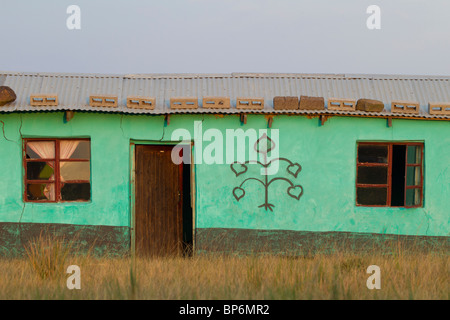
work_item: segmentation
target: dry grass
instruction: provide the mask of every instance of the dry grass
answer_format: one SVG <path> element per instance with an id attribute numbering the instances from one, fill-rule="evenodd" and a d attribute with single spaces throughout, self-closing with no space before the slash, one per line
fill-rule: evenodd
<path id="1" fill-rule="evenodd" d="M 40 278 L 43 279 L 54 278 L 63 274 L 66 260 L 73 247 L 73 242 L 66 243 L 63 237 L 59 239 L 48 235 L 44 235 L 41 233 L 39 237 L 30 242 L 25 248 L 25 252 L 31 267 Z"/>
<path id="2" fill-rule="evenodd" d="M 37 276 L 43 280 L 60 278 L 64 275 L 64 271 L 67 266 L 67 260 L 71 257 L 77 257 L 77 259 L 84 261 L 90 258 L 93 247 L 92 247 L 87 251 L 83 252 L 77 244 L 78 236 L 77 234 L 70 240 L 66 240 L 64 236 L 60 237 L 55 236 L 47 232 L 41 232 L 39 236 L 28 242 L 24 249 L 26 257 L 30 266 Z"/>
<path id="3" fill-rule="evenodd" d="M 55 273 L 44 278 L 24 259 L 0 260 L 0 299 L 232 299 L 406 299 L 449 299 L 449 257 L 447 252 L 435 253 L 405 253 L 399 250 L 395 255 L 383 255 L 376 252 L 361 254 L 347 253 L 323 254 L 300 258 L 294 258 L 264 255 L 243 257 L 204 255 L 191 258 L 178 258 L 138 259 L 134 262 L 130 259 L 107 259 L 77 256 L 67 256 L 65 260 L 66 267 L 72 264 L 79 265 L 81 269 L 81 290 L 68 290 L 66 286 L 67 273 Z M 366 272 L 367 267 L 374 264 L 381 268 L 381 290 L 368 290 L 365 282 L 369 276 Z"/>

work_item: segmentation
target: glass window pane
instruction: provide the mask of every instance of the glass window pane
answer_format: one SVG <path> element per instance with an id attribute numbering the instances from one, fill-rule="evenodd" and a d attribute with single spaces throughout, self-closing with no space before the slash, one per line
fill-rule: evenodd
<path id="1" fill-rule="evenodd" d="M 407 186 L 419 186 L 421 182 L 420 171 L 420 167 L 413 167 L 409 166 L 408 168 L 407 166 L 407 179 L 406 177 Z"/>
<path id="2" fill-rule="evenodd" d="M 68 140 L 62 140 L 60 143 L 60 159 L 83 159 L 90 160 L 90 141 Z"/>
<path id="3" fill-rule="evenodd" d="M 62 181 L 79 180 L 85 180 L 90 181 L 90 164 L 89 160 L 84 162 L 60 162 L 60 173 Z"/>
<path id="4" fill-rule="evenodd" d="M 421 189 L 415 188 L 417 189 L 407 189 L 406 192 L 406 206 L 415 206 L 420 205 L 420 201 Z"/>
<path id="5" fill-rule="evenodd" d="M 41 200 L 54 201 L 55 199 L 55 190 L 54 183 L 49 183 L 45 184 L 28 184 L 27 187 L 27 199 L 30 200 L 36 201 L 37 200 Z"/>
<path id="6" fill-rule="evenodd" d="M 388 146 L 384 145 L 364 145 L 360 144 L 358 147 L 358 161 L 361 163 L 387 163 L 388 161 Z"/>
<path id="7" fill-rule="evenodd" d="M 359 187 L 361 188 L 357 188 L 357 203 L 361 205 L 386 205 L 387 203 L 387 188 L 363 188 Z"/>
<path id="8" fill-rule="evenodd" d="M 55 157 L 55 142 L 53 141 L 35 141 L 31 142 L 31 141 L 26 143 L 26 158 L 31 159 L 54 159 Z"/>
<path id="9" fill-rule="evenodd" d="M 358 167 L 358 172 L 357 183 L 364 184 L 387 184 L 388 167 Z"/>
<path id="10" fill-rule="evenodd" d="M 421 147 L 419 146 L 408 146 L 407 149 L 407 163 L 410 164 L 417 164 L 421 163 Z"/>
<path id="11" fill-rule="evenodd" d="M 90 184 L 88 183 L 63 183 L 61 187 L 61 200 L 66 201 L 73 201 L 82 200 L 86 201 L 90 200 Z"/>
<path id="12" fill-rule="evenodd" d="M 53 180 L 54 178 L 54 162 L 27 162 L 27 179 L 30 180 L 49 180 L 49 179 Z"/>

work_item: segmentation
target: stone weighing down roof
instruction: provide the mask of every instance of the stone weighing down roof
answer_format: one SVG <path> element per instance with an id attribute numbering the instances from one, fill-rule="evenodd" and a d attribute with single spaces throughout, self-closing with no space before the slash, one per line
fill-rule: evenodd
<path id="1" fill-rule="evenodd" d="M 449 110 L 438 113 L 429 114 L 429 103 L 439 103 L 450 104 L 450 76 L 357 75 L 341 74 L 275 74 L 261 73 L 203 74 L 143 74 L 121 75 L 83 74 L 57 73 L 28 73 L 0 72 L 0 86 L 8 86 L 14 90 L 17 96 L 15 101 L 0 107 L 0 112 L 20 112 L 65 110 L 110 112 L 136 114 L 212 113 L 231 114 L 251 113 L 325 115 L 338 115 L 446 120 L 450 119 Z M 381 112 L 369 112 L 354 110 L 333 110 L 326 108 L 322 110 L 274 110 L 273 98 L 278 96 L 303 96 L 324 97 L 326 107 L 331 98 L 357 100 L 361 98 L 381 100 L 386 108 Z M 417 102 L 419 108 L 417 113 L 399 112 L 391 112 L 392 101 L 402 101 Z M 221 104 L 209 109 L 204 97 L 222 97 L 229 98 L 230 103 Z M 256 107 L 236 108 L 239 98 L 246 100 L 261 99 L 262 104 L 255 104 Z M 191 99 L 176 100 L 183 97 Z"/>

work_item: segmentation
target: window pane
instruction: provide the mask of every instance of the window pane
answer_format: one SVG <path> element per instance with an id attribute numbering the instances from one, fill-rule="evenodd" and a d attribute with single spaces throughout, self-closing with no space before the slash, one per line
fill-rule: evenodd
<path id="1" fill-rule="evenodd" d="M 91 162 L 88 161 L 84 162 L 60 162 L 60 169 L 61 179 L 62 181 L 79 180 L 90 180 L 90 163 Z"/>
<path id="2" fill-rule="evenodd" d="M 361 163 L 387 163 L 388 161 L 388 146 L 378 145 L 364 145 L 360 144 L 358 148 L 358 161 Z"/>
<path id="3" fill-rule="evenodd" d="M 54 159 L 55 157 L 55 142 L 53 141 L 34 141 L 32 142 L 27 142 L 26 147 L 26 158 L 31 159 Z"/>
<path id="4" fill-rule="evenodd" d="M 421 189 L 407 189 L 406 192 L 406 206 L 416 206 L 420 204 L 420 199 Z"/>
<path id="5" fill-rule="evenodd" d="M 61 200 L 66 201 L 70 201 L 83 200 L 87 201 L 90 200 L 90 184 L 88 183 L 64 183 L 61 187 Z"/>
<path id="6" fill-rule="evenodd" d="M 54 179 L 54 162 L 27 162 L 27 179 L 30 180 L 45 180 Z"/>
<path id="7" fill-rule="evenodd" d="M 419 186 L 421 182 L 420 173 L 420 167 L 407 167 L 407 176 L 406 180 L 407 182 L 407 186 Z"/>
<path id="8" fill-rule="evenodd" d="M 357 182 L 361 184 L 387 184 L 388 167 L 358 167 L 358 173 Z"/>
<path id="9" fill-rule="evenodd" d="M 417 164 L 421 163 L 421 147 L 419 146 L 408 146 L 407 149 L 407 160 L 408 164 Z"/>
<path id="10" fill-rule="evenodd" d="M 55 199 L 55 190 L 54 185 L 53 183 L 49 183 L 47 184 L 28 184 L 27 187 L 27 199 L 30 200 L 41 200 L 54 201 Z"/>
<path id="11" fill-rule="evenodd" d="M 359 187 L 361 188 L 357 188 L 357 203 L 361 205 L 386 205 L 387 203 L 387 188 L 363 188 Z"/>
<path id="12" fill-rule="evenodd" d="M 60 159 L 83 159 L 90 160 L 90 141 L 65 140 L 60 141 Z"/>

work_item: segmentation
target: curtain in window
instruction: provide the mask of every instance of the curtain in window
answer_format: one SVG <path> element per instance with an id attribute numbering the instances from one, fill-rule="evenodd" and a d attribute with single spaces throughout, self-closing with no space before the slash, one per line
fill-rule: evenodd
<path id="1" fill-rule="evenodd" d="M 28 147 L 30 147 L 37 155 L 43 159 L 54 159 L 55 157 L 55 145 L 54 141 L 45 141 L 41 142 L 28 142 Z"/>
<path id="2" fill-rule="evenodd" d="M 30 142 L 27 144 L 40 158 L 45 159 L 55 159 L 55 141 L 45 141 L 43 142 Z M 49 200 L 54 201 L 55 199 L 55 184 L 53 183 L 51 184 L 46 184 L 45 188 L 43 192 L 44 196 Z M 47 162 L 47 165 L 54 169 L 54 164 L 50 162 Z M 48 179 L 54 180 L 54 174 Z"/>
<path id="3" fill-rule="evenodd" d="M 54 141 L 43 142 L 29 142 L 27 145 L 40 157 L 44 159 L 48 159 L 55 158 L 55 146 Z M 67 140 L 65 141 L 61 141 L 60 146 L 60 159 L 68 159 L 75 151 L 79 144 L 79 141 L 71 140 Z M 55 183 L 50 183 L 46 185 L 43 193 L 46 198 L 51 201 L 55 200 Z M 53 169 L 54 165 L 48 161 L 47 164 Z M 50 180 L 54 180 L 54 173 L 50 178 Z M 61 168 L 64 164 L 62 162 L 60 166 Z"/>
<path id="4" fill-rule="evenodd" d="M 79 141 L 71 140 L 67 140 L 65 141 L 61 141 L 60 146 L 60 159 L 69 159 L 75 151 L 79 145 Z M 68 163 L 66 162 L 61 162 L 60 165 L 60 169 Z M 64 181 L 64 177 L 60 176 L 62 182 Z"/>

